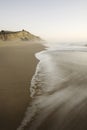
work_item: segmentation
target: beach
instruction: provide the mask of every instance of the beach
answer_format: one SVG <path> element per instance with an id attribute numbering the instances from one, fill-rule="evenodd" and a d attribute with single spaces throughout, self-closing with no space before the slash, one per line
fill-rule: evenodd
<path id="1" fill-rule="evenodd" d="M 0 100 L 1 104 L 0 109 L 0 129 L 3 130 L 59 130 L 87 130 L 87 122 L 86 124 L 87 116 L 87 60 L 87 48 L 84 43 L 83 45 L 59 44 L 53 45 L 47 48 L 48 44 L 44 44 L 46 49 L 44 51 L 44 46 L 38 43 L 23 43 L 21 44 L 6 44 L 0 47 L 0 85 Z"/>
<path id="2" fill-rule="evenodd" d="M 37 42 L 37 43 L 30 42 L 32 43 L 24 42 L 19 43 L 15 42 L 11 43 L 7 42 L 3 42 L 0 46 L 0 130 L 16 130 L 25 114 L 25 112 L 30 101 L 30 91 L 29 89 L 31 80 L 36 68 L 38 61 L 35 57 L 35 53 L 44 49 L 43 45 Z"/>

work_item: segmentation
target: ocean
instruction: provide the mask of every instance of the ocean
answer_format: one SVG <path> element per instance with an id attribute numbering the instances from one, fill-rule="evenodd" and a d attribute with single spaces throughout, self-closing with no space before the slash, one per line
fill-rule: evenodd
<path id="1" fill-rule="evenodd" d="M 25 116 L 21 124 L 17 130 L 87 130 L 87 78 L 87 44 L 86 42 L 74 43 L 76 42 L 72 43 L 49 43 L 43 44 L 46 46 L 46 50 L 36 53 L 35 55 L 39 62 L 36 68 L 35 74 L 33 76 L 31 82 L 30 91 L 31 97 L 32 99 L 30 104 L 26 111 Z"/>

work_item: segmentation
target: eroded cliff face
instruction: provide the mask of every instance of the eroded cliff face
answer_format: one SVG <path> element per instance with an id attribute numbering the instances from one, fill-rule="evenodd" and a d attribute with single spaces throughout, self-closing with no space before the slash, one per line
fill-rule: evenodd
<path id="1" fill-rule="evenodd" d="M 6 41 L 9 40 L 19 40 L 26 41 L 35 40 L 39 40 L 40 42 L 41 38 L 32 34 L 25 30 L 13 32 L 11 31 L 6 31 L 2 30 L 0 33 L 0 40 Z"/>

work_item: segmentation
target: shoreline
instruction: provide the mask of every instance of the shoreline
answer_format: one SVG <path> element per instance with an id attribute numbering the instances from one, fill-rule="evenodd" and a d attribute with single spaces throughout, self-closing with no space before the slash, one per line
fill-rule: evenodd
<path id="1" fill-rule="evenodd" d="M 43 66 L 40 74 L 40 68 L 37 72 L 36 76 L 37 78 L 39 73 L 39 79 L 38 81 L 36 77 L 36 81 L 33 86 L 37 85 L 38 87 L 41 83 L 41 87 L 43 88 L 41 95 L 36 94 L 34 99 L 27 110 L 26 113 L 25 117 L 21 125 L 18 130 L 44 130 L 54 130 L 52 129 L 59 130 L 57 129 L 66 130 L 75 129 L 75 130 L 84 128 L 86 130 L 87 126 L 86 120 L 87 108 L 87 92 L 86 94 L 87 86 L 87 72 L 86 68 L 87 62 L 87 57 L 86 52 L 72 52 L 74 51 L 68 52 L 58 52 L 53 51 L 47 55 L 51 56 L 51 61 L 50 63 L 54 63 L 54 66 L 51 64 L 51 68 L 55 68 L 53 70 L 49 71 L 49 67 L 46 67 L 48 64 L 48 59 L 44 58 L 42 59 L 46 59 L 42 64 Z M 41 61 L 40 60 L 40 65 L 41 65 Z M 47 63 L 47 64 L 44 64 L 44 62 Z M 79 126 L 77 123 L 78 120 Z M 53 84 L 51 83 L 55 81 Z M 53 87 L 52 88 L 52 89 L 49 88 Z"/>
<path id="2" fill-rule="evenodd" d="M 9 44 L 2 46 L 1 44 L 0 49 L 0 57 L 1 61 L 0 66 L 0 100 L 1 104 L 0 111 L 0 121 L 1 123 L 0 128 L 3 130 L 10 130 L 8 129 L 16 130 L 20 124 L 24 116 L 26 110 L 28 106 L 30 98 L 29 93 L 29 88 L 31 81 L 32 77 L 34 74 L 37 64 L 39 60 L 35 57 L 35 53 L 36 53 L 44 49 L 45 48 L 44 45 L 37 42 L 38 43 L 26 43 L 26 42 L 24 43 L 15 45 L 13 44 Z"/>

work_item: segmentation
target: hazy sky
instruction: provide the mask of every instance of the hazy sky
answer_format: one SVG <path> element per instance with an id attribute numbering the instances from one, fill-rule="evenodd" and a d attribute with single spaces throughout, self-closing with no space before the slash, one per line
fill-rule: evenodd
<path id="1" fill-rule="evenodd" d="M 35 34 L 40 36 L 45 39 L 52 39 L 60 41 L 64 41 L 64 40 L 68 41 L 72 40 L 74 41 L 76 40 L 87 41 L 87 0 L 0 0 L 0 30 L 20 30 L 25 29 Z"/>

